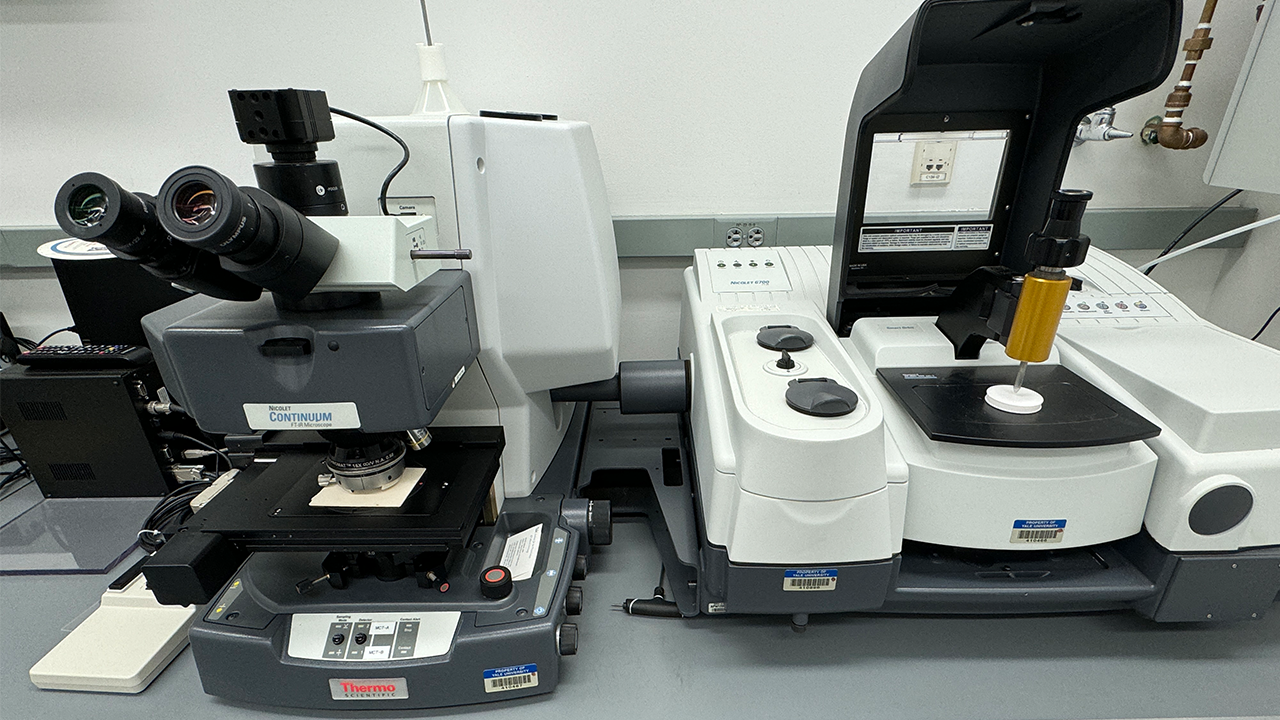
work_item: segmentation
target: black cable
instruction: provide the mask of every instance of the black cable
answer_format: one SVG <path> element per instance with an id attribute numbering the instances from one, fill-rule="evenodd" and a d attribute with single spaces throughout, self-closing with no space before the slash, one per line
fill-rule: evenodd
<path id="1" fill-rule="evenodd" d="M 221 459 L 227 463 L 227 470 L 231 470 L 233 466 L 229 457 L 225 452 L 205 442 L 188 435 L 182 433 L 170 431 L 161 431 L 156 434 L 163 439 L 169 439 L 178 438 L 195 444 L 205 448 L 215 453 Z"/>
<path id="2" fill-rule="evenodd" d="M 34 347 L 42 346 L 47 340 L 63 332 L 74 331 L 76 327 L 73 325 L 56 330 L 50 333 L 34 344 Z"/>
<path id="3" fill-rule="evenodd" d="M 329 112 L 348 118 L 366 125 L 390 137 L 401 147 L 403 154 L 401 161 L 392 169 L 383 182 L 380 194 L 378 198 L 383 215 L 391 215 L 387 207 L 387 199 L 391 182 L 407 164 L 410 158 L 410 151 L 408 146 L 398 135 L 379 124 L 356 114 L 330 106 Z"/>
<path id="4" fill-rule="evenodd" d="M 1192 230 L 1201 222 L 1227 202 L 1242 192 L 1241 188 L 1230 192 L 1206 210 L 1194 220 L 1158 255 L 1156 259 L 1163 257 L 1171 253 L 1180 242 L 1187 237 Z M 1144 271 L 1144 275 L 1150 275 L 1155 266 L 1153 265 Z"/>
<path id="5" fill-rule="evenodd" d="M 173 522 L 184 523 L 195 513 L 190 506 L 192 500 L 212 485 L 212 481 L 202 480 L 183 484 L 160 499 L 144 521 L 137 535 L 139 543 L 147 553 L 153 553 L 166 541 L 162 530 Z"/>
<path id="6" fill-rule="evenodd" d="M 1280 307 L 1277 307 L 1275 311 L 1273 311 L 1269 317 L 1256 334 L 1252 336 L 1251 340 L 1256 341 L 1261 337 L 1271 323 L 1280 313 Z"/>

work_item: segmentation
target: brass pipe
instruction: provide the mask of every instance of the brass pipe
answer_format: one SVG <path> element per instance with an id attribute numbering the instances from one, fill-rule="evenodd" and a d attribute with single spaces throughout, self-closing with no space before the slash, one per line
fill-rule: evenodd
<path id="1" fill-rule="evenodd" d="M 1161 146 L 1172 149 L 1193 149 L 1204 145 L 1208 139 L 1208 133 L 1200 128 L 1186 128 L 1182 126 L 1184 112 L 1191 100 L 1191 82 L 1196 66 L 1206 50 L 1213 44 L 1210 36 L 1212 19 L 1218 0 L 1206 0 L 1198 24 L 1191 37 L 1184 42 L 1183 49 L 1186 53 L 1186 59 L 1181 77 L 1175 87 L 1166 100 L 1165 115 L 1156 132 L 1156 139 Z"/>

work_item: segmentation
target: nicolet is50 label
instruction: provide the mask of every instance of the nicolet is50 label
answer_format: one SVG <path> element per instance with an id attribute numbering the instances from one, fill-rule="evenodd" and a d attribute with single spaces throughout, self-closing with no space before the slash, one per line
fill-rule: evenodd
<path id="1" fill-rule="evenodd" d="M 338 402 L 336 403 L 296 403 L 288 404 L 244 403 L 243 409 L 247 421 L 251 429 L 258 430 L 358 429 L 361 425 L 356 404 L 352 402 Z"/>

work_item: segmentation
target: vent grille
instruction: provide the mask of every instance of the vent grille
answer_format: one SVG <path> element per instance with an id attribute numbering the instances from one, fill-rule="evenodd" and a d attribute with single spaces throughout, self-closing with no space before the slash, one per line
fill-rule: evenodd
<path id="1" fill-rule="evenodd" d="M 90 463 L 49 463 L 48 468 L 54 480 L 61 482 L 87 482 L 97 480 Z"/>
<path id="2" fill-rule="evenodd" d="M 67 417 L 63 406 L 60 402 L 52 401 L 18 401 L 17 406 L 24 419 L 28 421 L 65 421 Z"/>

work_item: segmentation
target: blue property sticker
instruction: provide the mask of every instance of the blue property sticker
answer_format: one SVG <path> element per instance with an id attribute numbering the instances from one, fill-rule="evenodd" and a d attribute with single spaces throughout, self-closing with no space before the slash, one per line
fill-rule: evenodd
<path id="1" fill-rule="evenodd" d="M 490 693 L 534 687 L 538 685 L 537 664 L 525 664 L 484 670 L 483 675 L 486 693 Z"/>
<path id="2" fill-rule="evenodd" d="M 1015 520 L 1013 527 L 1016 529 L 1047 529 L 1052 528 L 1061 529 L 1065 529 L 1067 521 L 1064 519 L 1056 520 Z"/>
<path id="3" fill-rule="evenodd" d="M 827 591 L 834 590 L 837 582 L 838 570 L 833 568 L 803 568 L 799 569 L 788 569 L 784 571 L 783 591 Z"/>
<path id="4" fill-rule="evenodd" d="M 1058 543 L 1062 542 L 1067 522 L 1064 518 L 1051 520 L 1014 520 L 1010 543 Z"/>

